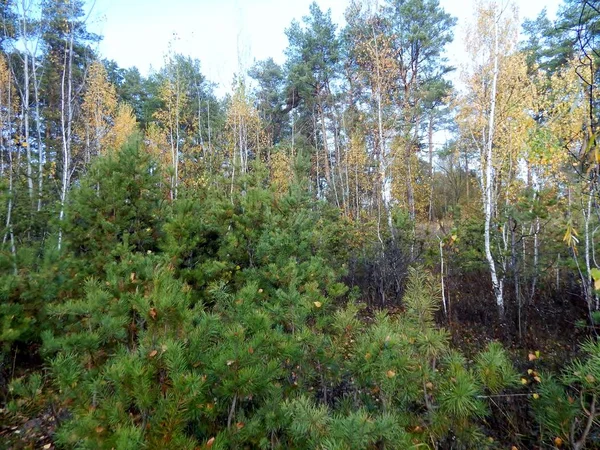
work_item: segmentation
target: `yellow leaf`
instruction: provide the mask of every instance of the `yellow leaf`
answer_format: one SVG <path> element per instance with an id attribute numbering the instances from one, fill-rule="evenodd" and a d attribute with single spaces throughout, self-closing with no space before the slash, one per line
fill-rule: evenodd
<path id="1" fill-rule="evenodd" d="M 589 383 L 594 383 L 595 381 L 595 377 L 593 375 L 589 374 L 585 377 L 586 379 Z"/>
<path id="2" fill-rule="evenodd" d="M 561 447 L 563 445 L 563 441 L 560 437 L 556 437 L 554 440 L 554 442 L 557 447 Z"/>
<path id="3" fill-rule="evenodd" d="M 317 301 L 316 301 L 313 303 L 316 308 L 321 308 L 322 304 L 321 302 Z"/>
<path id="4" fill-rule="evenodd" d="M 525 385 L 528 383 L 527 379 L 523 378 L 521 378 L 521 382 L 524 386 Z"/>
<path id="5" fill-rule="evenodd" d="M 527 372 L 530 376 L 531 375 L 533 374 L 533 370 L 532 369 L 528 369 Z"/>
<path id="6" fill-rule="evenodd" d="M 388 370 L 386 374 L 389 379 L 390 377 L 390 379 L 395 377 L 396 376 L 396 372 L 392 370 Z"/>
<path id="7" fill-rule="evenodd" d="M 537 399 L 541 398 L 540 397 L 538 393 L 534 393 L 533 396 L 533 398 L 537 400 Z"/>

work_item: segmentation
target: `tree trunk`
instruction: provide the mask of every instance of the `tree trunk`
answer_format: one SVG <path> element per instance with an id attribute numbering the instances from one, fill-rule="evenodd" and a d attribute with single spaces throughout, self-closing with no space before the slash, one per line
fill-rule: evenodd
<path id="1" fill-rule="evenodd" d="M 485 219 L 484 233 L 485 253 L 491 276 L 492 285 L 496 301 L 499 317 L 503 322 L 505 315 L 505 310 L 503 294 L 503 279 L 499 278 L 497 274 L 495 261 L 491 251 L 491 224 L 493 209 L 493 183 L 494 179 L 493 162 L 493 144 L 495 120 L 496 96 L 499 71 L 498 63 L 499 55 L 498 17 L 495 18 L 494 41 L 494 65 L 491 92 L 491 100 L 489 116 L 489 124 L 485 158 L 482 158 L 482 171 L 485 166 L 485 174 L 484 197 L 483 199 Z"/>
<path id="2" fill-rule="evenodd" d="M 32 55 L 31 63 L 32 65 L 32 70 L 34 94 L 35 106 L 35 121 L 37 138 L 38 154 L 38 193 L 37 212 L 41 211 L 43 198 L 43 179 L 44 153 L 42 140 L 41 127 L 40 103 L 39 94 L 39 84 L 37 78 L 37 69 L 34 55 Z"/>
<path id="3" fill-rule="evenodd" d="M 63 71 L 61 81 L 61 122 L 63 162 L 62 180 L 60 202 L 58 248 L 60 251 L 62 244 L 62 223 L 64 216 L 70 181 L 71 161 L 71 138 L 73 114 L 72 106 L 72 68 L 73 56 L 74 32 L 71 28 L 69 38 L 65 43 L 65 47 L 63 63 Z"/>
<path id="4" fill-rule="evenodd" d="M 429 206 L 429 210 L 428 217 L 430 223 L 433 219 L 433 206 L 434 184 L 433 157 L 433 129 L 434 115 L 432 111 L 429 117 L 428 126 L 428 137 L 429 159 L 429 173 L 430 185 Z"/>

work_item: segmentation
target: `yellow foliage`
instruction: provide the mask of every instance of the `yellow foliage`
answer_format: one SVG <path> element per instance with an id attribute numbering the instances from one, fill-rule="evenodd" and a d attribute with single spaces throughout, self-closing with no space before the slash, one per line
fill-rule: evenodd
<path id="1" fill-rule="evenodd" d="M 364 138 L 359 132 L 355 131 L 351 136 L 349 146 L 344 156 L 347 169 L 347 174 L 350 198 L 350 203 L 356 210 L 356 215 L 360 210 L 361 196 L 369 192 L 374 184 L 374 180 L 370 179 L 368 172 L 369 158 Z"/>
<path id="2" fill-rule="evenodd" d="M 151 123 L 147 128 L 145 136 L 145 142 L 147 151 L 149 152 L 158 163 L 160 171 L 165 174 L 165 184 L 170 185 L 170 177 L 167 175 L 168 169 L 171 165 L 170 145 L 169 145 L 165 130 L 156 123 Z"/>
<path id="3" fill-rule="evenodd" d="M 82 112 L 81 123 L 76 128 L 80 130 L 85 136 L 85 158 L 88 162 L 90 157 L 101 153 L 107 145 L 107 138 L 110 133 L 114 116 L 117 109 L 117 95 L 115 87 L 109 82 L 106 70 L 103 64 L 99 61 L 94 61 L 88 69 L 85 91 L 81 108 Z"/>
<path id="4" fill-rule="evenodd" d="M 243 82 L 239 82 L 227 112 L 226 130 L 227 128 L 226 138 L 228 143 L 229 157 L 234 165 L 239 165 L 242 173 L 246 172 L 248 167 L 248 158 L 250 153 L 253 152 L 256 158 L 261 158 L 261 152 L 268 144 L 269 138 L 262 125 L 258 112 L 246 95 L 245 86 Z"/>
<path id="5" fill-rule="evenodd" d="M 284 151 L 280 151 L 271 155 L 271 183 L 277 193 L 282 194 L 286 193 L 289 187 L 294 175 L 292 168 L 292 162 L 289 156 Z"/>
<path id="6" fill-rule="evenodd" d="M 5 124 L 10 120 L 14 120 L 15 113 L 19 108 L 19 102 L 14 83 L 12 79 L 12 75 L 10 71 L 4 55 L 0 54 L 0 123 Z"/>
<path id="7" fill-rule="evenodd" d="M 113 149 L 118 151 L 126 142 L 136 129 L 137 125 L 133 109 L 130 105 L 124 103 L 119 104 L 113 126 L 105 140 L 105 147 L 108 149 Z"/>

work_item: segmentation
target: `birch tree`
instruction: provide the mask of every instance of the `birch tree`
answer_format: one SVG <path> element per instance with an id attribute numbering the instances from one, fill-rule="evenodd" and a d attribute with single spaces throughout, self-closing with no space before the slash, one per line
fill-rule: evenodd
<path id="1" fill-rule="evenodd" d="M 481 194 L 484 219 L 484 251 L 491 278 L 492 286 L 499 317 L 503 320 L 505 315 L 504 292 L 505 271 L 499 267 L 492 251 L 492 231 L 497 211 L 497 191 L 498 173 L 494 163 L 497 159 L 498 121 L 499 111 L 497 107 L 499 81 L 502 76 L 501 71 L 507 68 L 502 64 L 515 48 L 517 36 L 516 23 L 516 10 L 490 1 L 477 4 L 474 23 L 469 31 L 466 48 L 473 62 L 464 75 L 468 90 L 465 94 L 463 113 L 467 112 L 469 125 L 467 132 L 471 137 L 474 145 L 479 149 L 480 157 L 479 165 L 481 185 Z M 502 241 L 507 242 L 505 236 Z"/>
<path id="2" fill-rule="evenodd" d="M 65 213 L 65 208 L 72 179 L 77 170 L 83 168 L 83 161 L 75 161 L 73 152 L 74 128 L 85 80 L 85 71 L 91 58 L 90 42 L 96 42 L 99 37 L 86 31 L 86 20 L 83 2 L 79 0 L 42 0 L 42 35 L 47 50 L 42 83 L 46 98 L 44 116 L 45 141 L 48 148 L 56 152 L 55 158 L 60 175 L 59 192 L 59 219 L 62 223 Z M 58 249 L 62 247 L 62 229 L 58 234 Z"/>
<path id="3" fill-rule="evenodd" d="M 100 61 L 94 61 L 88 69 L 86 86 L 81 107 L 82 112 L 81 117 L 83 132 L 85 137 L 84 160 L 87 165 L 92 157 L 100 154 L 107 143 L 107 139 L 113 125 L 117 108 L 117 96 L 115 87 L 108 81 L 106 70 Z"/>
<path id="4" fill-rule="evenodd" d="M 181 132 L 182 116 L 184 108 L 188 100 L 185 90 L 177 57 L 170 54 L 167 58 L 167 63 L 164 70 L 159 90 L 159 97 L 164 106 L 153 115 L 161 123 L 162 127 L 166 130 L 169 141 L 171 161 L 171 191 L 170 195 L 172 200 L 176 199 L 179 182 L 179 167 L 181 152 L 182 137 Z"/>
<path id="5" fill-rule="evenodd" d="M 390 149 L 390 141 L 393 135 L 394 116 L 392 106 L 397 87 L 397 75 L 399 68 L 396 58 L 396 51 L 393 47 L 393 39 L 385 30 L 383 18 L 379 11 L 366 8 L 364 4 L 354 3 L 348 10 L 346 14 L 348 25 L 345 31 L 346 38 L 350 41 L 350 54 L 357 66 L 358 78 L 368 92 L 370 109 L 364 112 L 372 124 L 370 127 L 373 131 L 373 143 L 372 153 L 377 165 L 377 180 L 375 189 L 377 214 L 377 228 L 379 241 L 383 242 L 381 235 L 381 224 L 382 216 L 386 217 L 390 233 L 393 233 L 391 206 L 392 195 L 389 170 L 392 164 L 392 155 Z M 351 142 L 351 150 L 356 153 L 356 136 Z"/>
<path id="6" fill-rule="evenodd" d="M 0 173 L 7 183 L 6 190 L 7 194 L 6 199 L 6 208 L 4 212 L 4 229 L 2 241 L 2 251 L 8 242 L 14 262 L 14 270 L 16 273 L 17 268 L 16 263 L 16 248 L 13 224 L 13 215 L 15 191 L 15 173 L 17 168 L 15 162 L 15 150 L 13 137 L 15 133 L 14 117 L 19 105 L 12 75 L 4 56 L 0 55 L 0 147 L 3 151 L 0 155 Z"/>

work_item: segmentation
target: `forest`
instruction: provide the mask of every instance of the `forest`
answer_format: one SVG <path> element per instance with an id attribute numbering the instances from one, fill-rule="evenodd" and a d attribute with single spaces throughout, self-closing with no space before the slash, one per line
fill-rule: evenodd
<path id="1" fill-rule="evenodd" d="M 0 386 L 0 449 L 372 449 L 600 449 L 600 142 L 600 1 L 564 0 L 554 18 L 544 11 L 535 19 L 520 21 L 516 3 L 479 0 L 465 37 L 457 37 L 456 20 L 434 0 L 351 1 L 341 25 L 316 3 L 285 28 L 288 44 L 282 65 L 269 57 L 234 75 L 229 93 L 218 96 L 214 83 L 203 75 L 201 61 L 169 50 L 161 67 L 146 75 L 103 58 L 95 49 L 102 37 L 88 30 L 88 5 L 82 0 L 4 0 L 0 2 Z M 460 67 L 446 55 L 453 39 L 462 39 L 468 59 Z"/>

